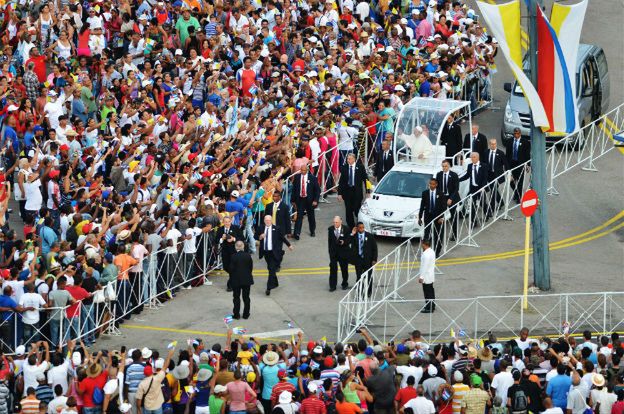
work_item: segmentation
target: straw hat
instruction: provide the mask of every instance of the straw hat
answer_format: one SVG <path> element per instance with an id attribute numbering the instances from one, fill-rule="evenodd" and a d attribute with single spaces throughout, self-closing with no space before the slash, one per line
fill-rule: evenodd
<path id="1" fill-rule="evenodd" d="M 594 373 L 592 377 L 592 384 L 597 387 L 603 387 L 605 384 L 605 379 L 603 375 L 602 374 Z"/>
<path id="2" fill-rule="evenodd" d="M 205 381 L 209 380 L 212 376 L 213 374 L 211 370 L 204 368 L 203 368 L 198 371 L 197 378 L 198 381 Z"/>
<path id="3" fill-rule="evenodd" d="M 90 365 L 89 365 L 86 371 L 87 376 L 91 378 L 95 378 L 99 376 L 102 372 L 102 366 L 98 363 L 94 363 Z"/>
<path id="4" fill-rule="evenodd" d="M 188 366 L 184 365 L 179 365 L 173 370 L 173 374 L 174 378 L 180 380 L 185 379 L 189 376 L 190 370 Z"/>
<path id="5" fill-rule="evenodd" d="M 492 353 L 489 347 L 482 347 L 482 348 L 478 350 L 477 355 L 478 358 L 483 361 L 491 361 L 492 359 Z"/>
<path id="6" fill-rule="evenodd" d="M 279 357 L 277 353 L 272 351 L 270 351 L 263 355 L 263 362 L 265 365 L 272 366 L 278 363 Z"/>

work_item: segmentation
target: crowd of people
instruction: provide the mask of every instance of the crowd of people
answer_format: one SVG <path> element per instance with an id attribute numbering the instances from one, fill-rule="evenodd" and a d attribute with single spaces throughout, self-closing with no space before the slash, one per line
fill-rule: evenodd
<path id="1" fill-rule="evenodd" d="M 143 308 L 146 298 L 170 299 L 177 290 L 210 283 L 205 277 L 207 270 L 221 265 L 227 272 L 238 240 L 251 255 L 256 251 L 266 214 L 294 243 L 300 239 L 305 215 L 308 219 L 310 236 L 315 236 L 314 210 L 322 193 L 338 185 L 341 164 L 351 163 L 366 147 L 382 153 L 393 138 L 395 115 L 412 96 L 473 100 L 475 106 L 488 99 L 497 43 L 480 24 L 474 11 L 462 2 L 413 0 L 409 2 L 325 1 L 208 2 L 200 1 L 6 1 L 1 4 L 0 83 L 0 268 L 4 279 L 0 296 L 2 344 L 5 351 L 45 338 L 55 345 L 98 329 L 100 314 L 118 324 Z M 273 276 L 279 269 L 281 255 L 270 254 L 267 262 Z M 362 199 L 353 199 L 347 220 L 351 227 Z M 101 311 L 102 300 L 117 302 L 115 310 Z M 96 335 L 82 335 L 89 345 Z M 99 292 L 110 285 L 105 300 Z M 155 281 L 149 275 L 152 268 L 157 268 Z M 292 230 L 288 216 L 297 217 Z M 24 223 L 15 227 L 15 215 Z"/>
<path id="2" fill-rule="evenodd" d="M 227 414 L 362 414 L 527 414 L 531 413 L 562 414 L 622 414 L 624 410 L 624 345 L 617 333 L 595 337 L 587 330 L 580 339 L 568 336 L 532 338 L 524 327 L 517 338 L 500 342 L 491 333 L 485 341 L 452 337 L 449 343 L 429 344 L 418 330 L 397 343 L 381 344 L 373 340 L 365 329 L 361 329 L 362 338 L 356 342 L 330 345 L 325 340 L 304 342 L 301 331 L 289 341 L 266 343 L 254 338 L 235 335 L 228 329 L 225 343 L 206 344 L 201 338 L 187 340 L 185 346 L 172 341 L 163 353 L 151 348 L 89 350 L 85 344 L 69 341 L 66 347 L 55 348 L 46 341 L 37 341 L 27 348 L 21 345 L 14 356 L 1 355 L 0 372 L 0 412 L 32 414 L 116 413 L 149 414 Z"/>

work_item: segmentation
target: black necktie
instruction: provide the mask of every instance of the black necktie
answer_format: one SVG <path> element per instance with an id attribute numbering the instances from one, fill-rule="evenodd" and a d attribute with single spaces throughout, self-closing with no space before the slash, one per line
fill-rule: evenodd
<path id="1" fill-rule="evenodd" d="M 349 186 L 352 187 L 354 186 L 354 177 L 353 166 L 349 166 Z"/>
<path id="2" fill-rule="evenodd" d="M 434 210 L 435 196 L 434 198 L 435 193 L 434 192 L 430 192 L 431 196 L 430 207 L 430 212 L 433 212 Z"/>
<path id="3" fill-rule="evenodd" d="M 445 173 L 444 175 L 443 186 L 443 190 L 445 194 L 448 194 L 448 186 L 447 188 L 448 182 L 448 173 Z"/>
<path id="4" fill-rule="evenodd" d="M 495 156 L 495 152 L 493 151 L 491 151 L 490 158 L 491 171 L 494 172 Z"/>

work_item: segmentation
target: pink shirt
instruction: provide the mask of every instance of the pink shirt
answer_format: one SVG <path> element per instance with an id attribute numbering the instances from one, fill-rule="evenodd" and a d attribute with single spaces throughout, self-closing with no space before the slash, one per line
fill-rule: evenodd
<path id="1" fill-rule="evenodd" d="M 129 271 L 134 273 L 143 272 L 143 260 L 145 255 L 149 253 L 145 246 L 139 243 L 133 245 L 131 252 L 131 256 L 139 261 L 138 263 L 130 268 Z"/>
<path id="2" fill-rule="evenodd" d="M 245 382 L 238 380 L 240 381 L 234 381 L 226 384 L 227 391 L 231 399 L 230 406 L 230 411 L 246 411 L 245 396 L 246 392 L 252 391 L 251 387 Z"/>

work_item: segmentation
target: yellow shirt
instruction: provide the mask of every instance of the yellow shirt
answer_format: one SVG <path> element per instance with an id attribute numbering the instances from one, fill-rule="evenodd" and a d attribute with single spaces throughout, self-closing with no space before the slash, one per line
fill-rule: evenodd
<path id="1" fill-rule="evenodd" d="M 250 365 L 250 360 L 253 356 L 253 354 L 249 351 L 239 351 L 237 355 L 237 359 L 238 357 L 241 361 L 240 362 L 241 365 Z"/>

